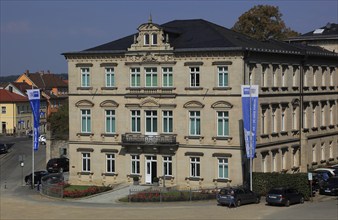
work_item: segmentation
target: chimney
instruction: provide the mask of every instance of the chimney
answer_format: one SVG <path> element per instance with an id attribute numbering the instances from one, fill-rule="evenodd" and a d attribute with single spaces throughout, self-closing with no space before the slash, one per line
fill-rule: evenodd
<path id="1" fill-rule="evenodd" d="M 24 74 L 27 75 L 29 74 L 29 70 L 26 70 Z"/>

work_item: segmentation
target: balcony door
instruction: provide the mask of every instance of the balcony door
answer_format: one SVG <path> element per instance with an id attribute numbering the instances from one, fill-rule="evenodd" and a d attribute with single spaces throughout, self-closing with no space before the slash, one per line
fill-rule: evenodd
<path id="1" fill-rule="evenodd" d="M 145 111 L 145 135 L 157 135 L 158 128 L 157 127 L 158 120 L 157 111 Z"/>
<path id="2" fill-rule="evenodd" d="M 152 184 L 153 182 L 153 178 L 157 176 L 157 160 L 156 156 L 146 156 L 146 160 L 145 173 L 146 173 L 145 182 L 147 184 Z"/>

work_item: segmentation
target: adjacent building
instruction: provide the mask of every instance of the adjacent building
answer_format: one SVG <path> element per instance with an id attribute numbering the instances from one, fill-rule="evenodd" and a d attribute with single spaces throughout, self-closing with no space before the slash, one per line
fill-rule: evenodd
<path id="1" fill-rule="evenodd" d="M 204 20 L 176 20 L 160 25 L 153 23 L 151 19 L 146 23 L 141 24 L 135 34 L 92 48 L 76 52 L 63 53 L 68 63 L 69 81 L 69 114 L 70 132 L 69 137 L 70 179 L 71 184 L 111 184 L 125 182 L 132 182 L 133 177 L 138 176 L 142 184 L 152 184 L 154 177 L 159 177 L 162 184 L 168 186 L 191 187 L 219 187 L 227 185 L 241 185 L 247 181 L 248 165 L 244 148 L 242 122 L 241 84 L 259 84 L 259 114 L 256 157 L 254 159 L 254 172 L 306 172 L 309 167 L 338 160 L 338 54 L 316 47 L 270 40 L 262 42 Z"/>

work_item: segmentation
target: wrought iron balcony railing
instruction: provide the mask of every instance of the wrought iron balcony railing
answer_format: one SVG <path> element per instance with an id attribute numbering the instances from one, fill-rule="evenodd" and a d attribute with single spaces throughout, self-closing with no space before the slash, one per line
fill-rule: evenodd
<path id="1" fill-rule="evenodd" d="M 151 135 L 133 134 L 123 134 L 122 137 L 122 144 L 125 145 L 176 145 L 178 144 L 176 141 L 176 135 L 163 135 L 165 134 L 157 135 Z"/>

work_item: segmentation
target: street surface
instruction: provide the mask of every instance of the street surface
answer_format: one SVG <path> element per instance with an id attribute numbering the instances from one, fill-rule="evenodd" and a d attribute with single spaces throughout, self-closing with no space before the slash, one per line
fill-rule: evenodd
<path id="1" fill-rule="evenodd" d="M 60 220 L 75 219 L 153 219 L 286 219 L 290 220 L 295 219 L 324 219 L 337 220 L 338 212 L 338 201 L 336 197 L 322 196 L 316 196 L 313 202 L 307 202 L 286 207 L 266 206 L 265 202 L 263 197 L 260 204 L 243 205 L 237 208 L 230 208 L 222 206 L 218 206 L 216 200 L 212 201 L 188 202 L 154 203 L 96 203 L 85 202 L 78 200 L 66 200 L 50 198 L 40 195 L 38 191 L 22 184 L 22 171 L 24 176 L 31 172 L 31 154 L 32 144 L 31 139 L 25 138 L 16 138 L 0 137 L 0 142 L 16 142 L 9 154 L 0 156 L 1 170 L 1 182 L 0 220 L 11 219 L 32 219 L 36 220 L 41 219 L 56 219 Z M 37 169 L 45 169 L 45 150 L 43 145 L 35 155 Z M 25 154 L 25 167 L 21 169 L 18 159 L 20 154 Z"/>

